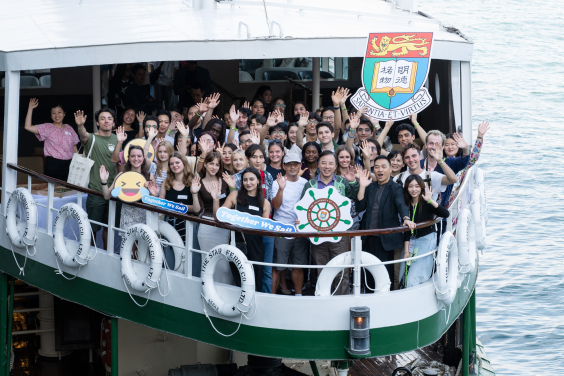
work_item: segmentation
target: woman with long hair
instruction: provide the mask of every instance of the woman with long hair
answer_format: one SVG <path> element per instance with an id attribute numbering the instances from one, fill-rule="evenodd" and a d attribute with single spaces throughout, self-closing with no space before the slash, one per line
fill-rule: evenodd
<path id="1" fill-rule="evenodd" d="M 234 173 L 233 175 L 238 173 L 242 171 L 246 168 L 248 167 L 248 163 L 247 159 L 245 155 L 245 151 L 241 149 L 237 149 L 233 151 L 232 156 L 232 166 Z"/>
<path id="2" fill-rule="evenodd" d="M 169 170 L 169 160 L 174 151 L 173 147 L 171 143 L 167 141 L 164 141 L 158 144 L 156 152 L 156 156 L 151 166 L 149 171 L 151 180 L 155 181 L 160 193 L 162 183 L 167 177 Z"/>
<path id="3" fill-rule="evenodd" d="M 287 137 L 285 143 L 285 147 L 290 150 L 295 143 L 296 143 L 296 139 L 298 130 L 298 123 L 294 122 L 290 122 L 288 126 Z"/>
<path id="4" fill-rule="evenodd" d="M 272 91 L 269 85 L 261 85 L 257 90 L 255 95 L 254 98 L 256 98 L 261 99 L 269 108 L 272 102 Z"/>
<path id="5" fill-rule="evenodd" d="M 188 208 L 187 214 L 192 214 L 197 215 L 202 211 L 203 205 L 198 193 L 201 187 L 200 177 L 194 174 L 190 165 L 185 155 L 180 152 L 176 151 L 171 153 L 170 157 L 167 162 L 168 168 L 168 172 L 162 186 L 159 194 L 160 198 L 186 205 Z M 185 243 L 186 240 L 186 220 L 170 216 L 166 216 L 165 221 L 174 227 Z M 171 267 L 175 265 L 175 259 L 174 252 L 170 246 L 164 247 L 167 264 Z M 200 254 L 196 253 L 193 256 L 193 265 L 202 260 Z"/>
<path id="6" fill-rule="evenodd" d="M 406 167 L 404 163 L 402 158 L 401 151 L 397 150 L 392 150 L 386 157 L 390 162 L 392 170 L 391 173 L 391 177 L 393 178 L 402 172 L 406 170 Z"/>
<path id="7" fill-rule="evenodd" d="M 234 170 L 233 161 L 233 153 L 238 149 L 235 145 L 231 143 L 228 144 L 224 144 L 222 148 L 218 148 L 218 152 L 222 155 L 221 162 L 223 170 L 231 175 L 233 175 L 239 171 Z"/>
<path id="8" fill-rule="evenodd" d="M 224 202 L 222 206 L 229 209 L 236 209 L 237 211 L 259 216 L 263 218 L 269 218 L 271 207 L 270 202 L 264 198 L 261 182 L 261 175 L 260 171 L 253 167 L 249 167 L 242 172 L 242 183 L 240 189 L 231 193 Z M 263 262 L 265 257 L 265 248 L 261 235 L 244 234 L 238 231 L 236 234 L 236 242 L 241 247 L 245 248 L 247 257 L 251 261 L 256 261 Z M 221 190 L 219 183 L 214 183 L 212 187 L 213 207 L 214 214 L 219 209 L 220 205 Z M 255 277 L 255 291 L 262 291 L 263 271 L 263 267 L 259 265 L 253 265 Z M 241 284 L 238 280 L 239 273 L 233 273 L 236 279 L 237 284 Z"/>
<path id="9" fill-rule="evenodd" d="M 220 146 L 216 137 L 213 133 L 209 131 L 205 131 L 200 134 L 197 140 L 197 144 L 196 155 L 198 157 L 197 164 L 197 172 L 199 173 L 201 172 L 206 158 L 208 154 L 216 150 Z"/>
<path id="10" fill-rule="evenodd" d="M 134 107 L 127 107 L 121 117 L 121 126 L 127 135 L 127 140 L 130 141 L 136 138 L 141 138 L 143 135 L 143 131 L 140 132 L 139 126 L 134 124 L 136 120 L 136 113 Z"/>
<path id="11" fill-rule="evenodd" d="M 24 127 L 28 131 L 36 135 L 39 140 L 44 142 L 45 168 L 45 175 L 50 176 L 56 179 L 66 182 L 69 174 L 69 170 L 73 155 L 77 150 L 77 146 L 79 139 L 77 134 L 71 126 L 63 123 L 65 113 L 61 105 L 56 105 L 51 107 L 51 115 L 52 123 L 45 123 L 37 125 L 32 125 L 32 117 L 33 111 L 39 104 L 35 97 L 30 100 Z"/>
<path id="12" fill-rule="evenodd" d="M 252 114 L 258 114 L 266 117 L 265 114 L 269 108 L 268 104 L 261 99 L 260 98 L 256 98 L 251 102 L 251 106 Z"/>
<path id="13" fill-rule="evenodd" d="M 406 258 L 428 254 L 429 256 L 410 261 L 401 265 L 400 270 L 400 288 L 409 288 L 420 284 L 428 280 L 431 276 L 433 268 L 433 258 L 431 254 L 436 247 L 437 243 L 437 233 L 436 226 L 433 225 L 413 230 L 404 233 L 404 251 L 403 258 Z M 404 186 L 404 192 L 405 204 L 409 207 L 410 219 L 413 222 L 418 223 L 423 221 L 430 220 L 435 216 L 446 218 L 449 216 L 449 211 L 432 199 L 433 192 L 429 187 L 425 185 L 423 179 L 418 175 L 410 175 L 406 180 Z"/>
<path id="14" fill-rule="evenodd" d="M 282 167 L 282 163 L 285 153 L 285 151 L 281 140 L 275 139 L 277 140 L 271 140 L 268 146 L 268 158 L 269 162 L 266 166 L 266 171 L 270 173 L 274 177 L 278 176 L 279 173 L 286 174 Z"/>
<path id="15" fill-rule="evenodd" d="M 219 185 L 219 193 L 218 198 L 220 207 L 224 202 L 230 192 L 236 190 L 234 181 L 229 184 L 222 178 L 221 157 L 219 153 L 212 151 L 206 155 L 200 174 L 202 181 L 202 187 L 199 192 L 203 205 L 203 210 L 202 218 L 212 220 L 214 220 L 214 196 L 212 196 L 216 184 Z M 228 243 L 229 235 L 229 230 L 215 227 L 200 223 L 197 237 L 201 250 L 207 252 L 216 246 Z M 215 280 L 229 284 L 233 284 L 233 279 L 230 271 L 228 261 L 218 263 L 214 276 Z"/>
<path id="16" fill-rule="evenodd" d="M 124 172 L 131 172 L 129 171 L 140 173 L 146 179 L 145 188 L 147 188 L 152 195 L 158 196 L 158 192 L 154 183 L 150 185 L 149 174 L 149 165 L 145 157 L 144 149 L 137 145 L 130 145 L 128 151 L 128 158 L 125 167 Z M 122 203 L 120 223 L 120 228 L 127 230 L 133 225 L 146 222 L 146 210 L 144 209 L 125 204 Z M 112 191 L 118 178 L 123 173 L 119 173 L 110 187 L 108 189 L 107 182 L 109 175 L 109 173 L 103 164 L 100 168 L 100 176 L 102 187 L 102 192 L 106 200 L 110 199 Z"/>
<path id="17" fill-rule="evenodd" d="M 354 151 L 349 147 L 345 145 L 339 145 L 335 151 L 335 154 L 337 158 L 337 165 L 336 169 L 335 174 L 346 178 L 345 174 L 350 171 L 354 170 L 357 181 L 359 178 L 359 174 L 357 170 L 354 165 L 355 158 Z M 355 203 L 354 199 L 351 202 L 351 216 L 353 220 L 353 224 L 350 229 L 354 230 L 359 229 L 362 218 L 364 211 L 360 213 L 356 213 Z"/>
<path id="18" fill-rule="evenodd" d="M 318 167 L 318 160 L 321 153 L 321 148 L 317 142 L 311 142 L 305 143 L 302 152 L 302 163 L 300 176 L 309 181 L 311 178 L 315 177 Z"/>

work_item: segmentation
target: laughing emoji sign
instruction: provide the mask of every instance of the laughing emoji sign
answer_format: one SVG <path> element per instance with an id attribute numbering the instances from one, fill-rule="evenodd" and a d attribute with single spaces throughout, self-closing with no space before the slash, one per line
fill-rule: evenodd
<path id="1" fill-rule="evenodd" d="M 131 172 L 126 172 L 117 177 L 114 184 L 115 188 L 111 190 L 111 195 L 125 202 L 135 202 L 141 199 L 145 195 L 150 195 L 149 190 L 144 187 L 146 180 L 142 174 L 130 171 Z"/>

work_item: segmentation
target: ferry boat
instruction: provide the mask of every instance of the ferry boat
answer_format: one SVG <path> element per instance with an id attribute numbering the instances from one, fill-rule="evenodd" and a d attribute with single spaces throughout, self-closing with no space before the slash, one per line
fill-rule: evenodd
<path id="1" fill-rule="evenodd" d="M 129 259 L 129 265 L 143 282 L 158 281 L 146 294 L 123 278 L 123 253 L 119 255 L 119 239 L 125 231 L 115 226 L 116 198 L 110 201 L 107 249 L 88 247 L 90 240 L 68 238 L 55 224 L 63 204 L 74 203 L 83 208 L 86 196 L 102 194 L 42 175 L 41 156 L 35 155 L 34 141 L 23 129 L 22 111 L 31 95 L 47 103 L 65 101 L 67 116 L 82 108 L 92 120 L 94 111 L 102 107 L 102 66 L 140 61 L 167 61 L 196 60 L 211 72 L 215 92 L 220 92 L 225 106 L 251 97 L 259 85 L 268 83 L 274 92 L 284 92 L 290 101 L 305 99 L 315 109 L 328 104 L 328 94 L 337 87 L 362 88 L 361 73 L 367 37 L 372 32 L 432 32 L 435 39 L 426 87 L 434 101 L 419 114 L 420 123 L 444 133 L 459 131 L 472 146 L 471 81 L 472 41 L 461 32 L 418 10 L 416 0 L 371 1 L 227 0 L 123 0 L 101 1 L 85 0 L 50 2 L 24 0 L 3 4 L 0 49 L 0 68 L 4 98 L 2 176 L 0 255 L 0 376 L 9 374 L 12 345 L 19 331 L 12 331 L 13 298 L 39 294 L 40 327 L 29 332 L 41 334 L 42 356 L 62 356 L 66 353 L 60 339 L 55 347 L 53 337 L 66 335 L 53 327 L 53 299 L 69 302 L 110 318 L 111 332 L 103 341 L 111 375 L 158 375 L 185 364 L 246 365 L 248 353 L 256 364 L 267 358 L 284 359 L 296 369 L 319 376 L 321 361 L 330 361 L 338 374 L 416 374 L 418 361 L 436 359 L 459 368 L 462 374 L 494 375 L 476 334 L 475 290 L 479 266 L 479 248 L 485 248 L 485 203 L 483 171 L 472 166 L 450 208 L 447 230 L 436 252 L 437 267 L 432 279 L 414 288 L 370 294 L 361 293 L 360 269 L 376 265 L 362 262 L 361 235 L 407 231 L 407 227 L 323 234 L 315 236 L 347 236 L 351 241 L 350 264 L 325 265 L 318 268 L 339 270 L 348 267 L 354 271 L 353 294 L 298 297 L 258 293 L 248 302 L 239 287 L 214 283 L 215 293 L 234 310 L 229 314 L 204 299 L 203 279 L 192 274 L 194 255 L 201 254 L 204 261 L 213 256 L 192 247 L 194 223 L 274 237 L 281 233 L 248 229 L 167 211 L 142 203 L 130 204 L 146 209 L 151 235 L 159 233 L 159 213 L 172 215 L 187 221 L 186 243 L 160 239 L 152 246 L 172 245 L 181 262 L 172 270 L 157 272 L 159 265 Z M 70 251 L 85 243 L 81 265 L 67 266 L 56 254 L 58 237 Z M 299 58 L 311 59 L 311 67 L 276 68 L 276 59 Z M 15 280 L 38 289 L 14 294 Z M 258 60 L 263 60 L 262 68 L 246 69 Z M 420 228 L 440 222 L 436 220 L 417 224 Z M 224 370 L 205 368 L 204 372 L 230 373 Z M 202 368 L 178 368 L 187 374 Z M 310 237 L 313 233 L 298 233 L 295 237 Z"/>

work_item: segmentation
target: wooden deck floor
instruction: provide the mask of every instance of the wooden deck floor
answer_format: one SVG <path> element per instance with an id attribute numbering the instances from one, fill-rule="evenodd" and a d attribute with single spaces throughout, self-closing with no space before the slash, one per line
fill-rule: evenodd
<path id="1" fill-rule="evenodd" d="M 416 359 L 420 359 L 428 361 L 437 361 L 442 362 L 442 355 L 435 351 L 433 351 L 435 345 L 431 345 L 421 349 L 400 354 L 391 356 L 364 359 L 360 360 L 356 360 L 354 366 L 348 370 L 351 376 L 387 376 L 392 375 L 393 370 L 399 367 L 402 367 Z"/>

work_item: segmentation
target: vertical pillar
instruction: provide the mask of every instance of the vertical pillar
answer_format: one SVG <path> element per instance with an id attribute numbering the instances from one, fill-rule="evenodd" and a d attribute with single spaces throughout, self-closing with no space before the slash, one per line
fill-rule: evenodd
<path id="1" fill-rule="evenodd" d="M 111 376 L 118 376 L 118 322 L 118 318 L 114 317 L 111 320 Z"/>
<path id="2" fill-rule="evenodd" d="M 472 333 L 471 331 L 470 346 L 470 352 L 475 354 L 476 350 L 476 304 L 475 302 L 476 298 L 475 293 L 476 295 L 476 291 L 474 290 L 471 296 L 469 304 L 471 307 L 471 327 Z"/>
<path id="3" fill-rule="evenodd" d="M 320 104 L 319 100 L 320 96 L 320 58 L 314 56 L 312 66 L 312 106 L 311 111 L 314 111 L 320 108 Z"/>
<path id="4" fill-rule="evenodd" d="M 18 150 L 19 105 L 20 87 L 20 71 L 6 71 L 5 82 L 5 88 L 4 107 L 5 111 L 4 116 L 4 128 L 2 174 L 2 216 L 6 211 L 6 207 L 8 200 L 9 192 L 15 190 L 17 183 L 17 172 L 7 167 L 7 163 L 12 163 L 17 164 Z"/>
<path id="5" fill-rule="evenodd" d="M 8 314 L 7 318 L 8 322 L 7 328 L 6 355 L 6 375 L 9 375 L 11 370 L 10 368 L 11 364 L 12 333 L 13 317 L 14 294 L 15 284 L 16 279 L 12 275 L 10 278 L 10 292 L 9 299 Z"/>
<path id="6" fill-rule="evenodd" d="M 461 116 L 462 124 L 462 130 L 465 140 L 472 146 L 472 123 L 471 100 L 471 63 L 468 61 L 463 61 L 460 63 L 461 75 L 461 98 L 462 118 Z"/>
<path id="7" fill-rule="evenodd" d="M 362 260 L 361 261 L 362 247 L 362 241 L 360 236 L 355 236 L 352 240 L 354 260 L 354 279 L 353 290 L 354 296 L 360 297 L 361 293 L 361 269 L 360 265 Z"/>
<path id="8" fill-rule="evenodd" d="M 471 326 L 471 312 L 470 301 L 464 310 L 463 315 L 463 337 L 462 360 L 462 376 L 469 376 L 469 363 L 470 345 L 471 331 L 472 333 Z"/>
<path id="9" fill-rule="evenodd" d="M 92 65 L 92 77 L 93 99 L 93 114 L 101 108 L 101 78 L 100 65 Z M 98 131 L 96 123 L 96 119 L 92 115 L 94 133 Z"/>
<path id="10" fill-rule="evenodd" d="M 8 277 L 6 273 L 0 272 L 0 376 L 6 376 L 6 364 L 8 357 L 7 347 L 6 343 L 7 339 L 7 284 Z"/>

